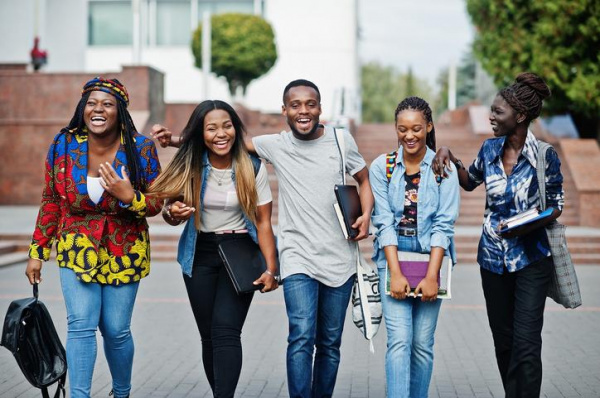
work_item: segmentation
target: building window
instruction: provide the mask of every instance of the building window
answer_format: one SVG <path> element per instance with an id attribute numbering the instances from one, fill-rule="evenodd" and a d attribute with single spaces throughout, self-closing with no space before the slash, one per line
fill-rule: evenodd
<path id="1" fill-rule="evenodd" d="M 88 39 L 89 45 L 95 46 L 120 45 L 132 45 L 133 39 L 132 18 L 133 20 L 131 1 L 118 1 L 90 1 L 89 6 L 89 12 Z"/>
<path id="2" fill-rule="evenodd" d="M 189 45 L 193 30 L 198 22 L 201 22 L 205 11 L 215 14 L 234 12 L 252 14 L 262 12 L 264 0 L 140 0 L 140 34 L 141 42 L 150 46 L 168 46 Z M 100 46 L 133 45 L 133 13 L 131 0 L 89 0 L 88 17 L 88 42 L 90 46 Z"/>
<path id="3" fill-rule="evenodd" d="M 190 0 L 157 0 L 156 9 L 156 45 L 188 45 L 191 37 L 191 20 L 190 16 L 191 10 L 191 5 Z"/>
<path id="4" fill-rule="evenodd" d="M 205 11 L 208 11 L 212 14 L 217 14 L 233 12 L 239 13 L 254 14 L 254 0 L 220 0 L 222 1 L 214 0 L 198 0 L 199 20 L 202 20 L 202 16 Z"/>

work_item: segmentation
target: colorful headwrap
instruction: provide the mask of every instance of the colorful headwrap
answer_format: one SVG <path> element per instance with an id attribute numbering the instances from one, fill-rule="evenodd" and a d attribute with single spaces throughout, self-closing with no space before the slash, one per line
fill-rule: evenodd
<path id="1" fill-rule="evenodd" d="M 93 91 L 102 91 L 110 94 L 114 96 L 119 100 L 123 102 L 126 107 L 128 106 L 129 102 L 129 98 L 128 93 L 125 87 L 116 79 L 107 79 L 100 77 L 96 77 L 88 82 L 84 85 L 82 92 L 82 96 L 87 93 Z"/>

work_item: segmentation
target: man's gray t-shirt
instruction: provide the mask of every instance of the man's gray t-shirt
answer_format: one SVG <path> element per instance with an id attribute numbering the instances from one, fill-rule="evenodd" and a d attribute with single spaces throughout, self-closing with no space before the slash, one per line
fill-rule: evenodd
<path id="1" fill-rule="evenodd" d="M 342 184 L 341 159 L 332 127 L 326 127 L 324 135 L 314 140 L 305 141 L 299 140 L 290 132 L 254 137 L 253 143 L 258 155 L 273 164 L 279 184 L 279 213 L 277 243 L 280 256 L 281 272 L 282 278 L 295 274 L 303 273 L 328 286 L 337 287 L 346 282 L 356 271 L 356 252 L 355 243 L 345 239 L 332 204 L 336 202 L 334 191 L 334 184 Z M 367 166 L 360 154 L 353 138 L 347 131 L 338 130 L 338 134 L 343 132 L 346 157 L 346 172 L 352 176 Z"/>

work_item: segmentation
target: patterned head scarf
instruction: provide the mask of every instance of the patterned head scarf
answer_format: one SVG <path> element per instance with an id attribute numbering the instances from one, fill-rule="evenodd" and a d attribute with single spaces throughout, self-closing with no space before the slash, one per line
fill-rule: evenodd
<path id="1" fill-rule="evenodd" d="M 82 96 L 87 93 L 93 91 L 102 91 L 110 94 L 116 97 L 120 101 L 127 107 L 129 103 L 129 98 L 128 93 L 124 85 L 123 85 L 116 79 L 108 79 L 100 77 L 95 77 L 95 78 L 87 82 L 84 86 L 82 90 Z"/>

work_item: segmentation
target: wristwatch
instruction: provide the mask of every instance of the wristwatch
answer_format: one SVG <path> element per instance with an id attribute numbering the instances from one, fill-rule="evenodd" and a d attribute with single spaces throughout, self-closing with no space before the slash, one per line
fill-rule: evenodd
<path id="1" fill-rule="evenodd" d="M 461 160 L 459 159 L 455 159 L 454 164 L 457 168 L 457 170 L 464 169 L 465 169 L 465 168 Z"/>

